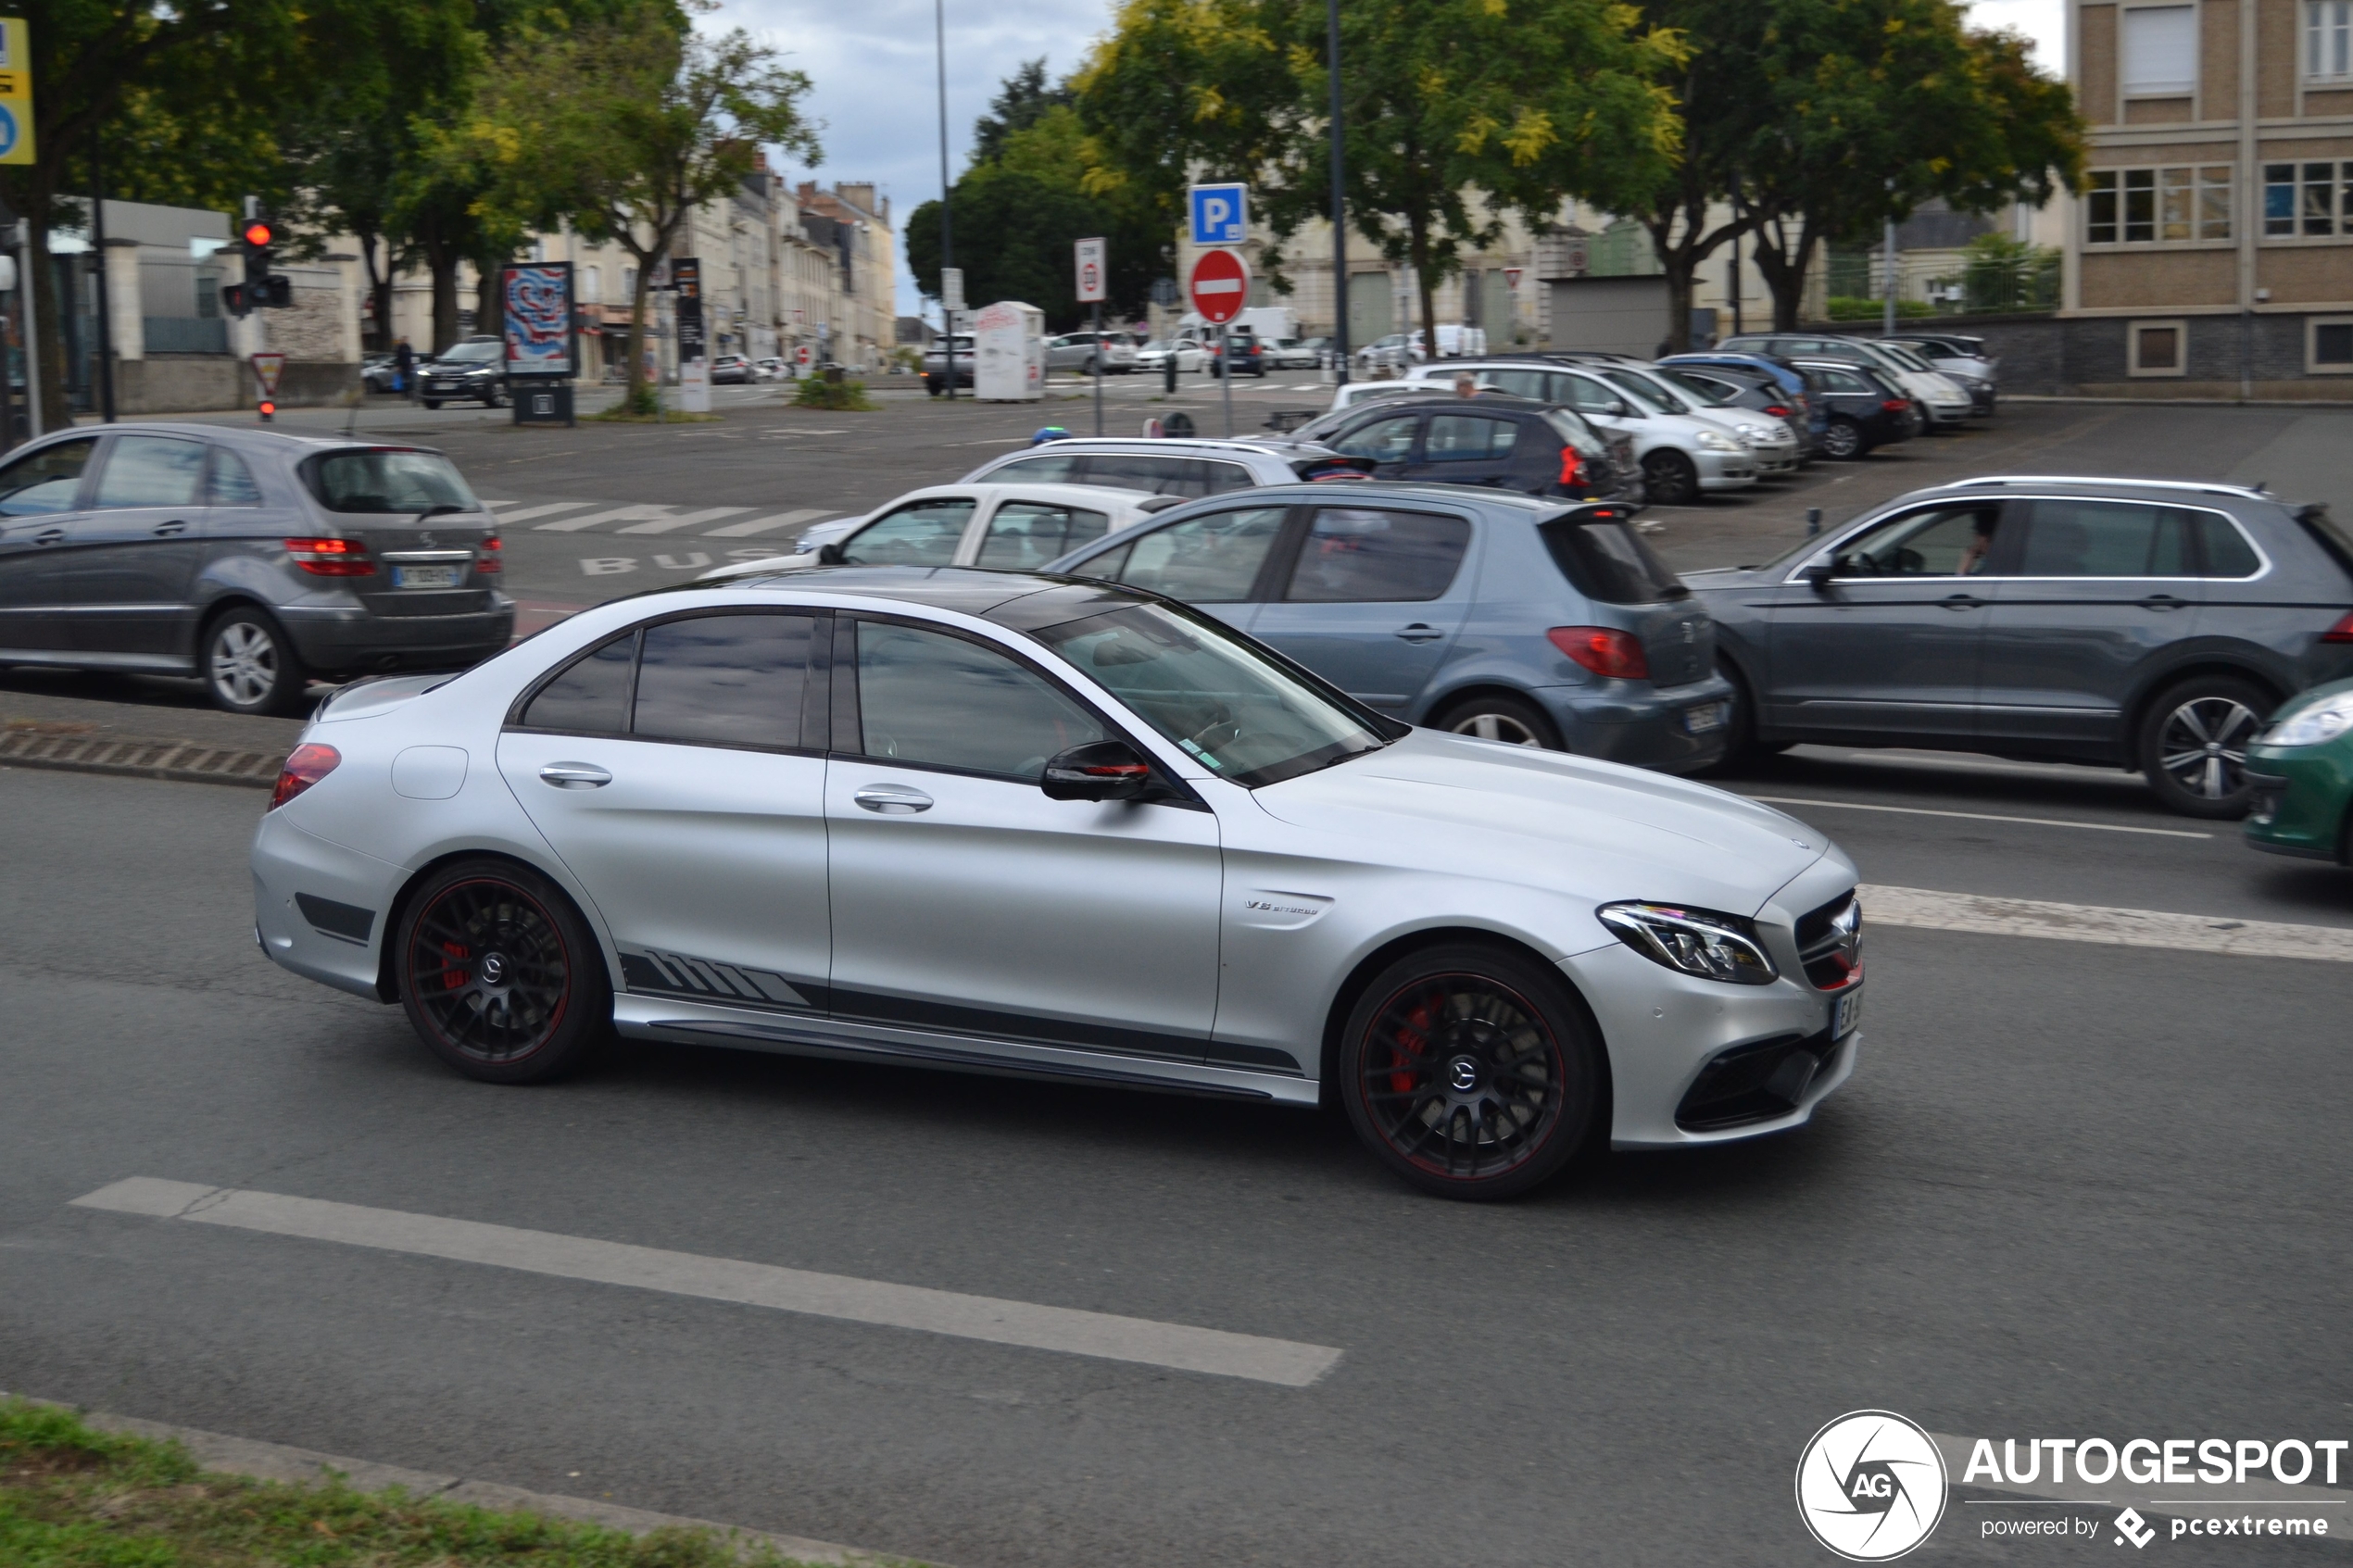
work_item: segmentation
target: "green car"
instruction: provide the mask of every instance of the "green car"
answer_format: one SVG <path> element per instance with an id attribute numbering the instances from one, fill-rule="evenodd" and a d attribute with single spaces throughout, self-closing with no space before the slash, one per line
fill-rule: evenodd
<path id="1" fill-rule="evenodd" d="M 2246 752 L 2246 780 L 2251 788 L 2251 808 L 2245 825 L 2247 842 L 2259 850 L 2353 864 L 2353 679 L 2316 686 L 2287 702 Z"/>

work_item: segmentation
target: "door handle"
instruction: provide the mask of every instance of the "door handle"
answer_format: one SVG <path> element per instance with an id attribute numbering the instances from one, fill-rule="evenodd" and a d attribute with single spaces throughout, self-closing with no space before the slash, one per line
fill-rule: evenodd
<path id="1" fill-rule="evenodd" d="M 2169 610 L 2188 607 L 2188 601 L 2171 595 L 2155 594 L 2139 601 L 2142 608 L 2154 610 Z"/>
<path id="2" fill-rule="evenodd" d="M 59 542 L 66 537 L 66 531 L 60 528 L 49 528 L 34 535 L 33 542 L 39 546 L 49 546 Z"/>
<path id="3" fill-rule="evenodd" d="M 1442 632 L 1425 623 L 1415 622 L 1392 633 L 1399 638 L 1413 643 L 1421 643 L 1438 639 L 1445 635 Z"/>
<path id="4" fill-rule="evenodd" d="M 868 811 L 890 815 L 910 815 L 929 809 L 934 803 L 931 797 L 921 791 L 909 786 L 885 784 L 864 786 L 856 791 L 853 797 L 856 804 Z"/>
<path id="5" fill-rule="evenodd" d="M 593 764 L 575 762 L 553 762 L 539 769 L 539 778 L 552 786 L 566 789 L 581 789 L 600 787 L 610 782 L 612 775 L 605 770 Z"/>
<path id="6" fill-rule="evenodd" d="M 184 521 L 172 521 L 157 525 L 152 532 L 156 536 L 164 537 L 171 536 L 185 531 L 188 525 Z"/>
<path id="7" fill-rule="evenodd" d="M 1971 609 L 1983 607 L 1987 601 L 1967 594 L 1953 594 L 1940 601 L 1944 608 L 1957 610 Z"/>

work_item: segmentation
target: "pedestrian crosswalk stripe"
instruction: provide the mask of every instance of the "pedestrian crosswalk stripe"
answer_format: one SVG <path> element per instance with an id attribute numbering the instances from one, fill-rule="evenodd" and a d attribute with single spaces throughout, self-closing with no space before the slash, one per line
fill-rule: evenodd
<path id="1" fill-rule="evenodd" d="M 1857 889 L 1869 922 L 1879 925 L 2254 957 L 2353 962 L 2353 928 L 2233 919 L 2229 917 L 2094 906 L 1868 884 Z"/>
<path id="2" fill-rule="evenodd" d="M 753 509 L 748 507 L 729 506 L 701 509 L 674 517 L 660 518 L 622 527 L 614 532 L 623 534 L 657 534 L 676 532 L 695 525 Z"/>
<path id="3" fill-rule="evenodd" d="M 717 538 L 749 537 L 768 533 L 795 524 L 824 518 L 835 514 L 824 508 L 802 508 L 732 523 L 711 531 L 704 536 Z"/>
<path id="4" fill-rule="evenodd" d="M 669 516 L 673 509 L 670 506 L 633 505 L 612 508 L 585 516 L 539 524 L 535 531 L 567 533 L 583 531 L 600 522 L 658 519 Z"/>
<path id="5" fill-rule="evenodd" d="M 575 510 L 595 504 L 588 502 L 556 502 L 523 508 L 519 510 L 498 512 L 498 521 L 504 525 L 530 519 L 549 516 L 560 512 Z M 513 502 L 484 503 L 496 507 L 514 506 Z"/>

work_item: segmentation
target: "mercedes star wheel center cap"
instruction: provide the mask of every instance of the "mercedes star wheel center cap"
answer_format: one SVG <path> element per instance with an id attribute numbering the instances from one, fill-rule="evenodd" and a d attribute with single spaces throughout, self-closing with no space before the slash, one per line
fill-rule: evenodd
<path id="1" fill-rule="evenodd" d="M 1478 1087 L 1479 1076 L 1478 1065 L 1473 1058 L 1466 1055 L 1454 1058 L 1448 1068 L 1451 1085 L 1456 1093 L 1467 1094 Z"/>
<path id="2" fill-rule="evenodd" d="M 493 952 L 484 956 L 480 964 L 479 975 L 484 984 L 495 985 L 500 984 L 505 978 L 509 961 L 500 953 Z"/>

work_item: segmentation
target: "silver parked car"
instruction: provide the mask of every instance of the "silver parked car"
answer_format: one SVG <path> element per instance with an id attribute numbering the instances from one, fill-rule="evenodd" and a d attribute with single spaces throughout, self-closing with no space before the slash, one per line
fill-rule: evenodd
<path id="1" fill-rule="evenodd" d="M 200 675 L 216 705 L 238 712 L 291 712 L 302 703 L 306 680 L 384 671 L 460 669 L 505 647 L 512 633 L 514 605 L 497 587 L 501 556 L 495 522 L 446 457 L 428 449 L 218 427 L 157 423 L 57 433 L 21 449 L 0 468 L 0 661 Z"/>
<path id="2" fill-rule="evenodd" d="M 403 1008 L 423 1044 L 452 1069 L 494 1083 L 541 1081 L 582 1062 L 606 1034 L 1206 1095 L 1308 1109 L 1336 1099 L 1377 1158 L 1429 1192 L 1482 1198 L 1530 1187 L 1587 1147 L 1690 1148 L 1798 1126 L 1854 1068 L 1861 978 L 1855 867 L 1814 829 L 1736 795 L 1611 764 L 1413 729 L 1364 709 L 1277 654 L 1177 604 L 1108 584 L 958 569 L 849 568 L 648 594 L 590 608 L 455 680 L 390 679 L 339 693 L 301 736 L 253 845 L 258 942 L 276 963 L 332 986 Z"/>
<path id="3" fill-rule="evenodd" d="M 1072 484 L 968 483 L 918 488 L 862 516 L 814 524 L 796 539 L 790 552 L 736 563 L 702 573 L 705 581 L 824 564 L 976 566 L 991 570 L 1037 570 L 1061 556 L 1180 503 L 1173 496 Z"/>

